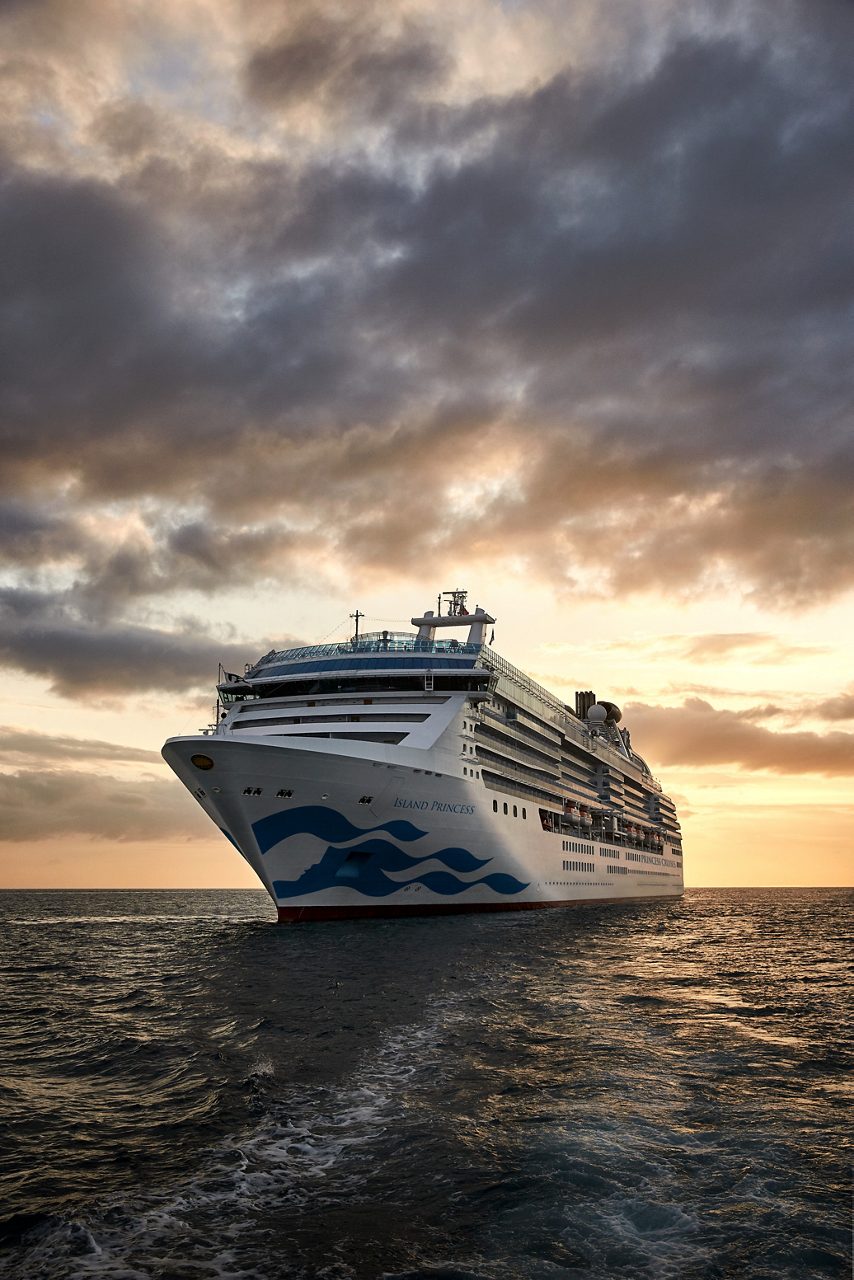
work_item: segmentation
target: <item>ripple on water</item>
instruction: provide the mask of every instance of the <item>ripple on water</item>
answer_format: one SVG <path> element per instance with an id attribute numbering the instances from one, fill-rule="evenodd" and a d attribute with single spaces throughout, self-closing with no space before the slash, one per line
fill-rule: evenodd
<path id="1" fill-rule="evenodd" d="M 842 973 L 851 896 L 832 892 L 775 893 L 694 891 L 678 904 L 280 930 L 262 894 L 228 894 L 6 895 L 0 962 L 9 1017 L 0 1022 L 0 1049 L 7 1067 L 0 1091 L 9 1124 L 0 1188 L 9 1213 L 0 1240 L 0 1269 L 13 1280 L 64 1280 L 75 1276 L 267 1280 L 283 1275 L 352 1280 L 388 1278 L 668 1277 L 697 1280 L 718 1276 L 848 1277 L 850 1268 L 843 1119 L 851 1061 Z"/>

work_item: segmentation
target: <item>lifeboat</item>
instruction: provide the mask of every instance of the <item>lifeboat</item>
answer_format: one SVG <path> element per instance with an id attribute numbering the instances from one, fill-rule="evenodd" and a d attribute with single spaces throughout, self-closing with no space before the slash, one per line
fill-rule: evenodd
<path id="1" fill-rule="evenodd" d="M 588 830 L 592 827 L 592 819 L 590 814 L 586 807 L 582 806 L 580 809 L 580 822 L 583 829 Z"/>

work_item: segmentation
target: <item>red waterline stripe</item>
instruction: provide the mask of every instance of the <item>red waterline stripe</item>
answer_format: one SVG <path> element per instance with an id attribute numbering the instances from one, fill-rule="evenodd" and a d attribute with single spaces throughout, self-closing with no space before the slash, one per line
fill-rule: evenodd
<path id="1" fill-rule="evenodd" d="M 559 901 L 535 902 L 416 905 L 381 905 L 342 907 L 330 906 L 278 907 L 278 923 L 298 923 L 352 919 L 405 917 L 412 916 L 469 914 L 475 912 L 490 912 L 516 910 L 531 910 L 624 902 L 673 901 L 682 896 L 677 894 L 563 900 Z"/>

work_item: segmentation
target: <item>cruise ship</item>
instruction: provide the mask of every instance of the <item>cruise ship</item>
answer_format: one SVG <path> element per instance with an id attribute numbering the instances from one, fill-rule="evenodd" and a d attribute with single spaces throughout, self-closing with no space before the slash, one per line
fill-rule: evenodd
<path id="1" fill-rule="evenodd" d="M 507 661 L 493 648 L 495 618 L 479 605 L 469 612 L 466 591 L 442 592 L 434 609 L 411 619 L 412 632 L 381 631 L 359 634 L 359 610 L 351 640 L 269 652 L 240 674 L 220 672 L 215 723 L 199 734 L 169 738 L 162 756 L 265 886 L 282 922 L 558 907 L 587 903 L 678 897 L 683 891 L 681 833 L 674 804 L 634 748 L 617 705 L 579 690 L 571 707 Z"/>

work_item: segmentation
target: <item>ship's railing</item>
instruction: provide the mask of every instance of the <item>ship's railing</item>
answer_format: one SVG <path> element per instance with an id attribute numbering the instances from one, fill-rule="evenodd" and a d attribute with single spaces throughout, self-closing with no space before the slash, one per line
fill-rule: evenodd
<path id="1" fill-rule="evenodd" d="M 547 706 L 558 717 L 556 726 L 563 734 L 588 750 L 593 749 L 612 763 L 624 767 L 627 760 L 616 747 L 597 734 L 596 739 L 582 723 L 576 723 L 565 705 L 553 694 L 510 663 L 490 647 L 483 646 L 483 665 L 511 679 Z M 655 789 L 661 790 L 661 783 L 652 778 Z"/>
<path id="2" fill-rule="evenodd" d="M 562 715 L 566 715 L 564 704 L 546 689 L 498 654 L 491 648 L 483 646 L 484 665 L 511 679 L 519 685 L 527 692 L 546 704 L 553 711 Z"/>
<path id="3" fill-rule="evenodd" d="M 272 651 L 257 662 L 247 666 L 247 671 L 255 670 L 273 663 L 284 663 L 302 661 L 308 659 L 335 657 L 341 655 L 361 655 L 393 653 L 476 655 L 482 651 L 481 644 L 471 644 L 453 639 L 428 641 L 412 636 L 391 633 L 387 636 L 373 634 L 360 637 L 358 641 L 348 641 L 339 643 L 316 645 L 280 651 Z"/>

